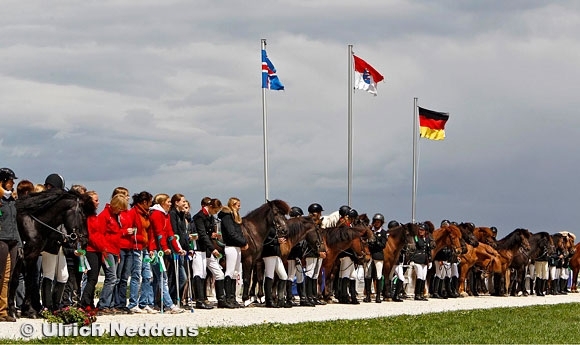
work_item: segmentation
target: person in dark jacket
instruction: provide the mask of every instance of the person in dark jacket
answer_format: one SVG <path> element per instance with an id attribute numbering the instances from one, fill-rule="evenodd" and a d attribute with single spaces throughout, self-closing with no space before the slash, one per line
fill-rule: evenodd
<path id="1" fill-rule="evenodd" d="M 313 220 L 316 225 L 316 233 L 317 237 L 316 246 L 310 245 L 305 246 L 305 251 L 304 256 L 306 265 L 305 269 L 304 288 L 306 292 L 307 300 L 314 305 L 323 305 L 327 304 L 323 300 L 318 298 L 318 279 L 322 265 L 322 261 L 326 258 L 326 248 L 323 239 L 322 233 L 323 221 L 322 212 L 324 211 L 322 206 L 317 203 L 312 203 L 308 208 L 309 215 Z"/>
<path id="2" fill-rule="evenodd" d="M 265 279 L 264 284 L 265 302 L 265 306 L 273 308 L 286 307 L 291 307 L 291 305 L 286 305 L 285 300 L 286 286 L 285 282 L 288 278 L 287 272 L 281 259 L 280 243 L 286 243 L 286 238 L 278 238 L 276 230 L 272 225 L 263 245 L 262 256 L 264 263 L 264 271 Z M 273 298 L 272 291 L 273 287 L 274 273 L 276 273 L 279 280 L 277 288 L 277 296 L 278 300 L 276 306 L 273 302 Z"/>
<path id="3" fill-rule="evenodd" d="M 399 256 L 397 259 L 393 268 L 393 276 L 391 282 L 391 295 L 392 301 L 397 302 L 403 302 L 403 299 L 401 297 L 401 293 L 403 290 L 403 286 L 405 279 L 404 275 L 405 271 L 404 265 L 407 254 L 406 248 L 403 248 L 400 252 Z M 400 226 L 399 222 L 395 220 L 391 220 L 387 225 L 388 229 L 392 229 Z"/>
<path id="4" fill-rule="evenodd" d="M 169 213 L 171 224 L 175 235 L 179 236 L 179 241 L 181 248 L 185 249 L 189 248 L 189 234 L 185 217 L 185 212 L 186 200 L 184 195 L 179 193 L 173 195 L 171 199 L 171 207 Z M 174 254 L 173 260 L 170 260 L 170 264 L 167 268 L 168 276 L 169 291 L 175 303 L 180 300 L 180 296 L 183 294 L 183 290 L 185 286 L 186 277 L 186 273 L 184 265 L 184 257 Z M 177 270 L 178 279 L 175 278 Z M 176 279 L 178 282 L 179 286 L 176 285 Z"/>
<path id="5" fill-rule="evenodd" d="M 424 301 L 428 300 L 424 296 L 426 274 L 431 262 L 431 253 L 430 242 L 426 234 L 426 226 L 423 222 L 418 225 L 418 233 L 414 238 L 415 245 L 416 249 L 411 258 L 411 260 L 414 264 L 416 274 L 415 291 L 414 299 L 417 300 Z"/>
<path id="6" fill-rule="evenodd" d="M 15 200 L 13 195 L 14 181 L 17 178 L 12 170 L 8 168 L 1 168 L 0 171 L 0 265 L 0 322 L 14 322 L 17 320 L 8 314 L 8 292 L 13 271 L 17 262 L 17 257 L 22 255 L 22 244 L 17 226 Z"/>
<path id="7" fill-rule="evenodd" d="M 226 303 L 224 285 L 224 274 L 219 263 L 220 252 L 214 246 L 212 239 L 218 239 L 222 236 L 217 232 L 217 228 L 214 216 L 222 207 L 221 200 L 204 197 L 201 201 L 201 209 L 192 217 L 196 232 L 191 234 L 194 247 L 194 252 L 192 266 L 194 279 L 195 281 L 193 285 L 195 292 L 197 302 L 201 298 L 204 302 L 203 304 L 197 303 L 199 309 L 201 305 L 209 305 L 205 300 L 205 290 L 206 268 L 213 274 L 215 281 L 215 291 L 218 304 L 218 308 L 231 308 L 233 307 Z M 198 256 L 205 255 L 205 259 Z M 205 306 L 200 309 L 207 309 Z"/>
<path id="8" fill-rule="evenodd" d="M 365 294 L 364 302 L 371 302 L 371 289 L 373 268 L 376 272 L 376 276 L 375 280 L 376 286 L 376 294 L 375 303 L 381 303 L 380 291 L 382 291 L 383 281 L 383 267 L 384 255 L 383 251 L 387 242 L 387 231 L 382 228 L 385 221 L 384 216 L 380 213 L 378 213 L 373 216 L 372 223 L 372 228 L 376 241 L 368 244 L 372 260 L 365 264 L 364 268 L 365 274 L 364 282 L 365 282 Z"/>
<path id="9" fill-rule="evenodd" d="M 226 262 L 225 277 L 225 285 L 226 301 L 229 305 L 237 308 L 242 306 L 236 300 L 236 285 L 237 279 L 236 275 L 242 273 L 241 262 L 241 251 L 248 249 L 248 244 L 246 239 L 243 234 L 241 229 L 242 219 L 239 213 L 242 204 L 238 198 L 233 197 L 228 200 L 228 205 L 222 208 L 217 217 L 221 220 L 221 228 L 223 243 L 226 245 L 224 249 Z"/>

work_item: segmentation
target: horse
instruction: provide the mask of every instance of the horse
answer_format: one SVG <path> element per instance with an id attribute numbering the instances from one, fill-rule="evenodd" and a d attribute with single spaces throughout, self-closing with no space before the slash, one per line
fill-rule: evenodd
<path id="1" fill-rule="evenodd" d="M 510 268 L 514 270 L 515 276 L 511 281 L 510 296 L 516 296 L 520 291 L 524 296 L 528 296 L 528 292 L 525 286 L 526 271 L 529 264 L 533 264 L 537 258 L 546 253 L 549 256 L 553 254 L 555 250 L 555 247 L 552 238 L 548 232 L 539 232 L 531 235 L 529 240 L 530 246 L 530 252 L 520 251 L 514 256 L 510 265 Z"/>
<path id="2" fill-rule="evenodd" d="M 477 247 L 475 247 L 467 242 L 466 244 L 467 252 L 460 255 L 459 272 L 459 287 L 458 291 L 461 296 L 467 296 L 468 294 L 465 290 L 465 281 L 469 280 L 470 291 L 473 296 L 479 296 L 476 285 L 476 277 L 477 275 L 474 269 L 478 267 L 489 273 L 501 273 L 501 263 L 498 258 L 499 254 L 493 247 L 480 241 Z"/>
<path id="3" fill-rule="evenodd" d="M 578 276 L 580 269 L 580 243 L 579 243 L 575 245 L 575 252 L 571 259 L 570 260 L 570 266 L 572 270 L 572 284 L 571 291 L 575 293 L 578 293 L 577 284 Z"/>
<path id="4" fill-rule="evenodd" d="M 253 270 L 257 273 L 257 279 L 254 279 L 255 283 L 261 283 L 263 277 L 260 276 L 260 270 L 255 270 L 255 265 L 261 255 L 264 242 L 272 226 L 276 229 L 277 234 L 283 234 L 288 232 L 288 228 L 286 216 L 290 212 L 290 207 L 285 201 L 279 200 L 268 201 L 242 218 L 241 229 L 248 243 L 248 248 L 241 251 L 242 257 L 241 256 L 243 276 L 243 291 L 242 298 L 243 302 L 248 301 Z"/>
<path id="5" fill-rule="evenodd" d="M 499 254 L 499 259 L 501 262 L 501 274 L 494 274 L 494 296 L 506 296 L 505 292 L 507 291 L 508 287 L 505 283 L 510 281 L 508 269 L 514 257 L 520 252 L 526 253 L 524 254 L 529 256 L 530 245 L 529 240 L 531 236 L 530 232 L 526 229 L 518 228 L 502 239 L 497 241 L 497 250 Z"/>
<path id="6" fill-rule="evenodd" d="M 413 224 L 411 223 L 407 223 L 387 230 L 388 236 L 386 245 L 383 251 L 384 258 L 383 263 L 383 275 L 385 278 L 385 282 L 383 290 L 383 295 L 384 299 L 388 299 L 390 296 L 390 281 L 389 277 L 402 252 L 405 257 L 404 260 L 408 258 L 411 251 L 411 244 L 414 249 L 414 242 L 411 228 Z"/>
<path id="7" fill-rule="evenodd" d="M 462 237 L 461 230 L 457 226 L 453 225 L 449 225 L 438 229 L 433 231 L 432 235 L 435 242 L 435 248 L 432 249 L 432 257 L 435 257 L 435 254 L 439 252 L 443 247 L 448 247 L 452 250 L 454 255 L 457 256 L 461 254 L 463 245 L 461 241 Z"/>
<path id="8" fill-rule="evenodd" d="M 336 273 L 335 269 L 337 258 L 339 254 L 350 249 L 354 252 L 355 256 L 354 260 L 354 264 L 362 265 L 370 259 L 370 252 L 368 248 L 367 242 L 371 242 L 375 240 L 374 235 L 371 229 L 367 227 L 354 227 L 340 226 L 330 228 L 322 229 L 322 232 L 326 249 L 326 256 L 322 262 L 322 268 L 325 273 L 325 284 L 323 293 L 323 297 L 326 301 L 330 301 L 333 287 L 333 281 Z"/>
<path id="9" fill-rule="evenodd" d="M 477 239 L 478 241 L 486 244 L 492 246 L 495 250 L 497 247 L 497 241 L 495 235 L 491 229 L 492 228 L 486 227 L 475 227 L 473 231 L 474 235 Z"/>
<path id="10" fill-rule="evenodd" d="M 319 248 L 322 243 L 318 238 L 317 231 L 317 227 L 312 217 L 308 216 L 290 218 L 287 222 L 287 232 L 282 231 L 277 235 L 286 239 L 286 242 L 280 244 L 281 258 L 285 262 L 292 249 L 295 246 L 303 240 L 310 244 L 313 248 L 318 247 Z"/>
<path id="11" fill-rule="evenodd" d="M 37 193 L 32 193 L 27 196 L 16 201 L 18 231 L 24 244 L 23 253 L 24 264 L 22 268 L 25 275 L 25 299 L 22 314 L 35 319 L 41 308 L 38 281 L 38 274 L 37 261 L 48 239 L 57 233 L 61 234 L 65 241 L 69 241 L 82 248 L 86 248 L 88 236 L 86 217 L 96 212 L 95 205 L 89 195 L 78 193 L 74 191 L 66 191 L 58 189 L 52 189 Z M 14 305 L 13 300 L 9 300 L 9 305 Z M 19 272 L 14 272 L 16 278 Z"/>

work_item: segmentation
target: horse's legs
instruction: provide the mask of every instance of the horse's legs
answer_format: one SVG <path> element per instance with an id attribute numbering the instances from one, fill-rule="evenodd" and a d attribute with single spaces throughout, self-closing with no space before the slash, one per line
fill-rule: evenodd
<path id="1" fill-rule="evenodd" d="M 258 289 L 257 296 L 259 298 L 257 299 L 261 301 L 265 294 L 264 293 L 264 271 L 265 267 L 264 265 L 264 261 L 260 259 L 256 263 L 254 268 L 256 272 L 255 276 L 256 278 L 256 282 Z"/>
<path id="2" fill-rule="evenodd" d="M 246 301 L 249 300 L 249 291 L 251 282 L 252 270 L 252 261 L 251 263 L 252 258 L 250 257 L 245 257 L 247 258 L 243 258 L 242 262 L 243 280 L 243 286 L 242 301 Z"/>
<path id="3" fill-rule="evenodd" d="M 572 286 L 571 291 L 574 292 L 578 292 L 577 287 L 577 282 L 578 276 L 580 269 L 578 268 L 573 268 L 573 272 L 572 276 L 573 276 L 572 282 Z"/>

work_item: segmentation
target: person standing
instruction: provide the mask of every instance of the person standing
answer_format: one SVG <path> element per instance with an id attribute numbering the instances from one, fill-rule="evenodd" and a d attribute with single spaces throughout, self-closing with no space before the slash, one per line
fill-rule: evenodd
<path id="1" fill-rule="evenodd" d="M 306 264 L 304 282 L 307 300 L 313 305 L 323 305 L 327 304 L 323 300 L 318 298 L 318 280 L 323 261 L 326 257 L 326 249 L 322 234 L 323 221 L 322 212 L 324 211 L 322 206 L 317 203 L 312 203 L 307 209 L 310 216 L 316 225 L 316 231 L 318 247 L 314 249 L 312 246 L 308 246 L 305 255 L 304 254 Z M 325 272 L 325 274 L 330 274 L 330 272 Z"/>
<path id="2" fill-rule="evenodd" d="M 13 194 L 14 182 L 17 178 L 12 170 L 8 168 L 1 168 L 0 171 L 0 266 L 0 322 L 16 322 L 15 318 L 8 314 L 8 297 L 10 282 L 16 264 L 19 256 L 22 257 L 22 244 L 17 225 L 15 201 Z"/>
<path id="3" fill-rule="evenodd" d="M 192 220 L 189 224 L 190 252 L 189 256 L 191 263 L 191 272 L 190 283 L 193 288 L 193 292 L 196 303 L 196 308 L 201 309 L 213 309 L 212 305 L 206 302 L 206 292 L 205 283 L 207 275 L 207 260 L 206 253 L 209 248 L 213 248 L 213 245 L 205 229 L 212 226 L 213 217 L 211 216 L 213 209 L 211 205 L 212 199 L 208 197 L 204 197 L 201 201 L 201 209 L 196 215 L 192 216 Z M 227 307 L 225 300 L 225 296 L 218 295 L 218 307 L 222 308 Z M 216 294 L 219 289 L 224 290 L 223 279 L 218 282 L 216 280 Z M 199 224 L 200 228 L 197 227 Z"/>
<path id="4" fill-rule="evenodd" d="M 427 301 L 424 295 L 425 287 L 425 283 L 428 267 L 430 266 L 431 258 L 431 251 L 429 239 L 427 238 L 426 231 L 426 226 L 423 222 L 418 225 L 418 232 L 414 239 L 416 249 L 411 258 L 411 260 L 414 264 L 416 274 L 415 291 L 414 300 Z"/>
<path id="5" fill-rule="evenodd" d="M 393 270 L 393 277 L 391 281 L 391 297 L 392 301 L 397 302 L 404 302 L 400 295 L 403 289 L 403 285 L 405 280 L 404 273 L 404 269 L 405 257 L 407 253 L 406 249 L 404 247 L 400 252 L 399 256 L 396 261 Z M 387 226 L 389 230 L 400 226 L 399 222 L 395 220 L 391 220 Z"/>
<path id="6" fill-rule="evenodd" d="M 238 214 L 242 204 L 238 198 L 233 197 L 228 200 L 228 205 L 222 208 L 217 216 L 221 221 L 221 229 L 223 241 L 225 245 L 224 249 L 226 262 L 224 285 L 226 296 L 226 301 L 231 307 L 240 308 L 241 306 L 236 300 L 236 282 L 237 284 L 236 274 L 242 273 L 241 264 L 241 251 L 248 249 L 248 243 L 242 232 L 241 226 L 242 222 L 242 217 Z"/>
<path id="7" fill-rule="evenodd" d="M 371 296 L 372 276 L 373 268 L 376 272 L 376 277 L 375 281 L 376 285 L 376 290 L 375 303 L 381 303 L 381 294 L 383 283 L 383 267 L 384 255 L 383 251 L 386 245 L 387 239 L 387 231 L 382 228 L 385 221 L 384 216 L 380 213 L 378 213 L 373 216 L 371 230 L 373 231 L 376 241 L 369 244 L 369 249 L 371 253 L 371 259 L 365 266 L 365 290 L 366 294 L 364 302 L 371 302 Z"/>
<path id="8" fill-rule="evenodd" d="M 290 307 L 292 306 L 285 303 L 286 283 L 288 276 L 281 258 L 280 244 L 286 242 L 286 238 L 280 238 L 277 236 L 277 232 L 274 226 L 271 226 L 264 242 L 262 252 L 262 256 L 264 263 L 264 274 L 265 278 L 264 282 L 265 306 L 271 308 Z M 273 292 L 274 272 L 278 276 L 277 295 L 277 304 L 274 304 L 273 299 Z"/>
<path id="9" fill-rule="evenodd" d="M 94 191 L 88 191 L 87 193 L 91 198 L 94 205 L 95 213 L 91 214 L 87 214 L 87 221 L 88 239 L 86 251 L 86 258 L 90 267 L 86 274 L 86 283 L 82 291 L 80 301 L 80 307 L 87 311 L 94 309 L 94 304 L 95 288 L 98 281 L 99 273 L 103 264 L 102 260 L 102 256 L 107 247 L 107 242 L 104 236 L 104 227 L 96 213 L 99 206 L 99 195 Z"/>
<path id="10" fill-rule="evenodd" d="M 185 213 L 186 200 L 184 195 L 179 193 L 173 195 L 171 198 L 171 207 L 169 213 L 171 223 L 175 236 L 177 236 L 181 248 L 185 250 L 189 248 L 189 235 Z M 170 295 L 175 298 L 174 303 L 181 300 L 180 296 L 183 296 L 183 290 L 185 286 L 186 278 L 186 274 L 184 265 L 185 257 L 180 255 L 174 254 L 173 260 L 169 260 L 168 271 L 168 282 Z"/>

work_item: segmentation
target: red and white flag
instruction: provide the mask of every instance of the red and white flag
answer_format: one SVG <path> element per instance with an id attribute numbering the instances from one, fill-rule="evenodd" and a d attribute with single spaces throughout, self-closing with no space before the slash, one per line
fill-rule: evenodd
<path id="1" fill-rule="evenodd" d="M 376 96 L 377 94 L 377 88 L 376 84 L 385 78 L 375 69 L 369 64 L 365 61 L 353 54 L 354 60 L 355 79 L 354 88 L 357 89 L 364 90 Z"/>

